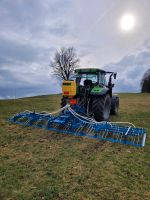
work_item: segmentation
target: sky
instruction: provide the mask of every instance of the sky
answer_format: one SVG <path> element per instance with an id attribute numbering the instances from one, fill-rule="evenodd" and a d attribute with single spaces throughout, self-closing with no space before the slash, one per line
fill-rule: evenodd
<path id="1" fill-rule="evenodd" d="M 0 0 L 0 99 L 39 95 L 44 94 L 52 94 L 61 92 L 61 85 L 57 78 L 52 75 L 52 70 L 50 67 L 50 62 L 53 58 L 55 51 L 63 46 L 67 47 L 74 46 L 79 57 L 81 67 L 95 67 L 118 72 L 114 92 L 140 92 L 140 82 L 145 71 L 150 68 L 150 0 L 91 0 L 12 0 Z M 120 21 L 125 14 L 133 15 L 135 23 L 131 31 L 126 31 L 121 29 Z"/>

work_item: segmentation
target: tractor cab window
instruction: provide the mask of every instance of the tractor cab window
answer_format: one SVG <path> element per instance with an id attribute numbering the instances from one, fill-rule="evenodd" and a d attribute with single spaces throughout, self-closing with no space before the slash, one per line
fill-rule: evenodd
<path id="1" fill-rule="evenodd" d="M 83 86 L 84 85 L 84 81 L 87 80 L 91 80 L 93 84 L 98 82 L 98 78 L 97 74 L 80 74 L 80 75 L 76 77 L 76 82 Z"/>
<path id="2" fill-rule="evenodd" d="M 106 80 L 105 73 L 103 73 L 99 72 L 99 84 L 104 85 L 106 85 Z"/>

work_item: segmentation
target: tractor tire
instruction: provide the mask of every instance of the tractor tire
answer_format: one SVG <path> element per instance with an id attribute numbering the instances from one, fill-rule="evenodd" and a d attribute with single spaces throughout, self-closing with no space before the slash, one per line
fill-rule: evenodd
<path id="1" fill-rule="evenodd" d="M 118 114 L 119 106 L 119 97 L 117 96 L 112 96 L 111 103 L 111 107 L 110 114 L 113 115 L 117 115 Z"/>
<path id="2" fill-rule="evenodd" d="M 98 121 L 107 121 L 109 118 L 111 106 L 111 102 L 110 95 L 108 94 L 105 95 L 97 97 L 94 97 L 93 100 L 92 106 L 92 110 L 94 117 L 95 120 Z"/>
<path id="3" fill-rule="evenodd" d="M 66 107 L 67 102 L 67 98 L 66 97 L 62 97 L 61 100 L 61 107 L 62 109 L 65 105 Z"/>

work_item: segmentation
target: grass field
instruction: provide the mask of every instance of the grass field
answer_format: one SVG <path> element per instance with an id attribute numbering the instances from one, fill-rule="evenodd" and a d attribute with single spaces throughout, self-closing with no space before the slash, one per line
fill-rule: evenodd
<path id="1" fill-rule="evenodd" d="M 0 100 L 0 143 L 1 147 L 0 156 L 0 200 L 6 199 L 19 200 L 26 200 L 30 199 L 37 200 L 48 200 L 52 199 L 65 200 L 112 200 L 110 199 L 119 200 L 143 200 L 150 199 L 150 136 L 147 137 L 145 148 L 138 148 L 120 144 L 107 142 L 103 143 L 93 139 L 65 135 L 38 129 L 34 129 L 11 124 L 6 121 L 9 117 L 16 113 L 26 110 L 26 109 L 40 111 L 44 110 L 49 111 L 55 110 L 59 107 L 60 99 L 60 95 L 50 96 L 46 96 L 27 98 L 15 100 Z M 132 122 L 137 126 L 147 128 L 150 135 L 150 94 L 120 94 L 120 112 L 118 116 L 110 118 L 114 121 L 128 121 Z"/>

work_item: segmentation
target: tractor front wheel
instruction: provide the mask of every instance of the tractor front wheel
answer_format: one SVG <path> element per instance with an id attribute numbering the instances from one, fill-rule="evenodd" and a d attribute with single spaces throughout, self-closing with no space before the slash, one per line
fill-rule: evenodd
<path id="1" fill-rule="evenodd" d="M 92 110 L 94 117 L 96 121 L 107 121 L 109 118 L 111 106 L 111 102 L 110 95 L 108 94 L 106 95 L 101 96 L 97 97 L 94 97 L 93 99 L 92 106 Z"/>

